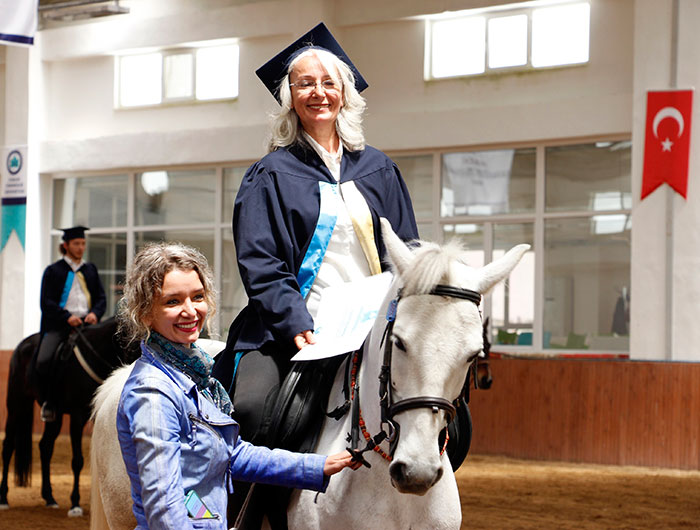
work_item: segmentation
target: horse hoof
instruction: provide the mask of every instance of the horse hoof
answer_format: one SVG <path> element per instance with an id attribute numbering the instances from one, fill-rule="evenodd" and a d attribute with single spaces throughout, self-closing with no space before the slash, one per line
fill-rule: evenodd
<path id="1" fill-rule="evenodd" d="M 5 503 L 1 504 L 0 505 L 0 510 L 5 510 L 9 509 L 9 504 Z"/>
<path id="2" fill-rule="evenodd" d="M 82 517 L 84 514 L 83 509 L 79 506 L 75 506 L 68 511 L 68 517 Z"/>
<path id="3" fill-rule="evenodd" d="M 53 502 L 51 503 L 47 503 L 46 506 L 47 508 L 58 509 L 59 507 L 59 505 L 57 503 Z"/>

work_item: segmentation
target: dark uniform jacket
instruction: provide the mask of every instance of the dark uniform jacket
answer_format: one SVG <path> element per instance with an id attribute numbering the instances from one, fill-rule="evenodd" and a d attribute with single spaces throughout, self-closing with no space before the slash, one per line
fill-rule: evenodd
<path id="1" fill-rule="evenodd" d="M 70 312 L 60 307 L 61 298 L 68 274 L 72 270 L 70 266 L 63 258 L 45 268 L 42 280 L 40 305 L 42 310 L 41 327 L 41 334 L 51 331 L 69 330 L 67 321 L 70 316 Z M 84 263 L 79 270 L 83 274 L 91 299 L 91 306 L 89 310 L 94 313 L 99 320 L 104 315 L 106 308 L 106 296 L 95 265 L 88 263 Z"/>
<path id="2" fill-rule="evenodd" d="M 296 145 L 270 153 L 250 167 L 244 177 L 235 202 L 233 222 L 233 232 L 240 274 L 249 299 L 248 303 L 231 325 L 226 349 L 228 353 L 258 349 L 265 344 L 273 341 L 293 347 L 293 337 L 301 331 L 315 328 L 300 292 L 297 275 L 314 233 L 319 215 L 320 201 L 319 181 L 337 183 L 315 150 Z M 343 151 L 340 184 L 352 180 L 366 201 L 372 216 L 375 240 L 380 258 L 383 262 L 385 250 L 380 235 L 380 217 L 387 218 L 398 236 L 406 241 L 419 237 L 409 193 L 397 167 L 386 155 L 368 145 L 363 151 Z"/>

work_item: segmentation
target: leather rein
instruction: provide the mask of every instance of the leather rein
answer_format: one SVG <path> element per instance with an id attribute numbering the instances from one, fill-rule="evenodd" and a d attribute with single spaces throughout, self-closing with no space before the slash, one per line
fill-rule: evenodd
<path id="1" fill-rule="evenodd" d="M 394 416 L 404 411 L 419 408 L 430 408 L 435 414 L 441 409 L 445 411 L 448 425 L 454 418 L 460 401 L 468 391 L 469 373 L 459 396 L 452 402 L 442 397 L 430 396 L 417 396 L 393 402 L 391 388 L 391 372 L 393 341 L 392 339 L 398 304 L 402 297 L 400 289 L 396 298 L 390 302 L 386 316 L 387 324 L 382 339 L 384 347 L 383 362 L 379 375 L 380 417 L 380 431 L 373 437 L 367 433 L 360 411 L 359 394 L 355 378 L 358 366 L 353 366 L 352 397 L 352 426 L 348 441 L 352 444 L 347 449 L 355 459 L 367 467 L 371 467 L 362 454 L 369 450 L 374 450 L 382 455 L 385 459 L 390 460 L 394 452 L 399 439 L 400 427 Z M 427 294 L 471 301 L 479 308 L 481 300 L 481 294 L 475 291 L 446 285 L 438 285 Z M 346 412 L 350 405 L 349 399 L 345 404 L 328 415 L 339 418 Z M 389 456 L 377 446 L 385 440 L 390 442 L 390 451 Z M 359 449 L 359 433 L 361 429 L 367 443 L 365 449 Z"/>

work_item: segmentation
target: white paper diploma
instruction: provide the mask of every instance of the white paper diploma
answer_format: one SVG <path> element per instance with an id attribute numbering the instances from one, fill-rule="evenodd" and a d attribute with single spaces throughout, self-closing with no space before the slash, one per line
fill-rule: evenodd
<path id="1" fill-rule="evenodd" d="M 306 361 L 327 358 L 359 349 L 373 326 L 381 305 L 389 290 L 393 274 L 386 272 L 360 280 L 326 288 L 322 291 L 314 331 L 316 343 L 305 347 L 290 360 L 294 361 Z"/>

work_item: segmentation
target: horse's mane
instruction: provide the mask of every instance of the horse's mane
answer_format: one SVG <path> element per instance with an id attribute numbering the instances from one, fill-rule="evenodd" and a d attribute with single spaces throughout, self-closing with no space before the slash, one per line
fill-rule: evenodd
<path id="1" fill-rule="evenodd" d="M 419 294 L 427 294 L 450 273 L 450 264 L 456 261 L 466 265 L 464 260 L 465 246 L 457 240 L 452 240 L 443 245 L 432 242 L 421 241 L 419 246 L 413 248 L 414 258 L 410 265 L 410 269 L 401 276 L 404 295 Z"/>
<path id="2" fill-rule="evenodd" d="M 106 379 L 104 383 L 97 388 L 92 403 L 92 410 L 91 419 L 94 420 L 97 413 L 102 407 L 107 399 L 116 397 L 118 399 L 121 394 L 121 390 L 132 370 L 132 365 L 126 365 L 118 368 Z"/>

